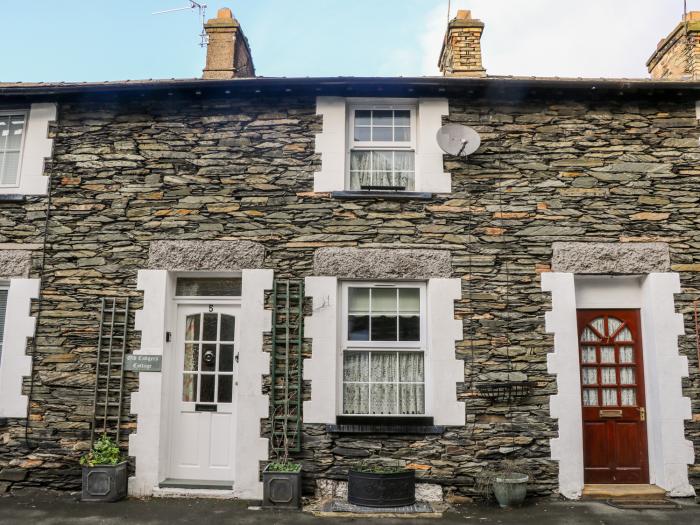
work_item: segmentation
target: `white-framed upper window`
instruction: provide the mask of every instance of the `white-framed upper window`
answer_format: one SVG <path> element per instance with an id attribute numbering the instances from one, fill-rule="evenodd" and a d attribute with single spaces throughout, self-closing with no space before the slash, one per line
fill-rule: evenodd
<path id="1" fill-rule="evenodd" d="M 385 416 L 422 416 L 426 414 L 426 290 L 425 283 L 348 282 L 342 285 L 342 384 L 340 413 L 344 415 Z"/>
<path id="2" fill-rule="evenodd" d="M 416 130 L 417 106 L 413 104 L 351 104 L 348 113 L 348 131 L 347 190 L 373 190 L 382 189 L 404 191 L 411 191 L 415 190 L 416 170 Z"/>
<path id="3" fill-rule="evenodd" d="M 28 111 L 15 110 L 13 111 L 0 111 L 0 188 L 5 187 L 11 188 L 19 186 L 20 170 L 26 130 Z"/>
<path id="4" fill-rule="evenodd" d="M 0 365 L 2 362 L 2 354 L 4 343 L 4 330 L 7 308 L 7 302 L 9 290 L 8 286 L 0 283 Z"/>

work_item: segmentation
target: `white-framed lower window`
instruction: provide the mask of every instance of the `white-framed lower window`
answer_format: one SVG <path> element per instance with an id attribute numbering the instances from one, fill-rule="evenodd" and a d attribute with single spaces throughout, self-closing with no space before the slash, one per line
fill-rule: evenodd
<path id="1" fill-rule="evenodd" d="M 15 110 L 13 111 L 0 111 L 0 188 L 5 187 L 17 187 L 19 184 L 20 170 L 27 118 L 27 111 Z"/>
<path id="2" fill-rule="evenodd" d="M 4 344 L 4 331 L 7 308 L 7 304 L 9 289 L 7 285 L 0 283 L 0 365 L 2 362 L 2 355 Z"/>
<path id="3" fill-rule="evenodd" d="M 415 104 L 354 104 L 349 107 L 348 116 L 348 165 L 347 188 L 351 190 L 368 190 L 385 189 L 403 191 L 411 191 L 415 190 L 416 168 L 416 125 L 417 113 Z"/>
<path id="4" fill-rule="evenodd" d="M 340 414 L 345 415 L 384 416 L 421 416 L 426 414 L 426 291 L 424 283 L 347 282 L 342 284 L 342 381 Z"/>

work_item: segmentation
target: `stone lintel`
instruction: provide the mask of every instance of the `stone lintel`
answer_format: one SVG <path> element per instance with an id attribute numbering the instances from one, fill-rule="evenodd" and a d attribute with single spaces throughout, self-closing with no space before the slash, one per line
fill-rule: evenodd
<path id="1" fill-rule="evenodd" d="M 360 248 L 321 248 L 316 251 L 314 257 L 314 275 L 335 277 L 351 279 L 414 279 L 447 278 L 452 276 L 451 254 L 447 251 L 424 249 L 390 249 Z"/>
<path id="2" fill-rule="evenodd" d="M 257 269 L 263 267 L 265 252 L 264 248 L 261 244 L 245 240 L 215 241 L 155 241 L 151 243 L 149 253 L 149 269 L 173 271 L 239 271 L 245 269 Z"/>
<path id="3" fill-rule="evenodd" d="M 11 250 L 0 250 L 0 280 L 15 278 L 28 278 L 31 266 L 31 252 L 27 250 L 9 249 Z"/>
<path id="4" fill-rule="evenodd" d="M 670 271 L 670 257 L 667 243 L 610 243 L 588 242 L 553 242 L 552 271 L 563 273 L 588 274 L 644 274 Z"/>

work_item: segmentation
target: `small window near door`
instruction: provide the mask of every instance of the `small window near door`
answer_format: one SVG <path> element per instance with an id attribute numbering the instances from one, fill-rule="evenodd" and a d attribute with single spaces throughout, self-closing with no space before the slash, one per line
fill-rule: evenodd
<path id="1" fill-rule="evenodd" d="M 177 279 L 176 290 L 176 296 L 181 297 L 216 297 L 241 296 L 242 281 L 241 278 L 200 278 L 182 277 Z"/>

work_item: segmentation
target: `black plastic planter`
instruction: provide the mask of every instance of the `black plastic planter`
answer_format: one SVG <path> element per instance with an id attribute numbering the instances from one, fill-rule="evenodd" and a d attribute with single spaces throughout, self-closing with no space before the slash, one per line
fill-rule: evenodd
<path id="1" fill-rule="evenodd" d="M 415 472 L 411 470 L 394 473 L 369 473 L 350 470 L 348 477 L 348 502 L 359 506 L 374 507 L 400 507 L 415 504 Z"/>
<path id="2" fill-rule="evenodd" d="M 81 500 L 85 502 L 116 502 L 126 497 L 128 482 L 127 462 L 123 462 L 115 465 L 104 465 L 91 467 L 87 466 L 82 466 L 82 493 Z"/>
<path id="3" fill-rule="evenodd" d="M 296 472 L 281 472 L 269 471 L 267 466 L 263 472 L 263 508 L 293 509 L 300 509 L 302 501 L 302 475 L 301 470 Z"/>

